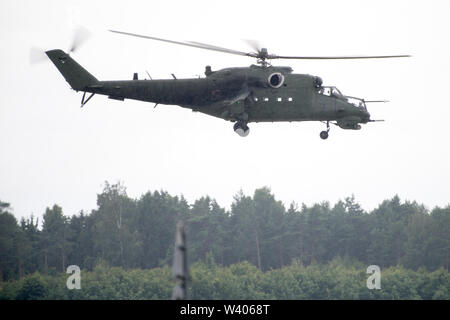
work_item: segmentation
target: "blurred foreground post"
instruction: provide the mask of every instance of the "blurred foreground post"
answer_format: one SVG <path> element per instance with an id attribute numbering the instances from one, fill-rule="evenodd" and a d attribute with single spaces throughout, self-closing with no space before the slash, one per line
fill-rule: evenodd
<path id="1" fill-rule="evenodd" d="M 175 247 L 173 265 L 173 275 L 175 279 L 176 283 L 173 291 L 172 298 L 174 300 L 181 300 L 186 299 L 186 295 L 188 275 L 187 256 L 187 250 L 185 242 L 185 236 L 183 223 L 180 221 L 177 225 L 176 232 Z"/>

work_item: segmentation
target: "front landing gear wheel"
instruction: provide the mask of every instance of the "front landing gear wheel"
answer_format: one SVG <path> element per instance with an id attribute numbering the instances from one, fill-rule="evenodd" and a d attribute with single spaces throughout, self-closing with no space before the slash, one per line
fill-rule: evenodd
<path id="1" fill-rule="evenodd" d="M 329 134 L 327 133 L 331 130 L 330 129 L 329 121 L 326 122 L 327 128 L 327 130 L 325 131 L 320 132 L 320 138 L 324 140 L 327 139 Z"/>
<path id="2" fill-rule="evenodd" d="M 238 135 L 242 137 L 246 137 L 248 135 L 250 130 L 246 123 L 239 121 L 235 123 L 233 127 L 234 130 Z"/>
<path id="3" fill-rule="evenodd" d="M 320 132 L 320 138 L 324 139 L 324 140 L 328 138 L 328 133 L 327 131 L 324 131 Z"/>

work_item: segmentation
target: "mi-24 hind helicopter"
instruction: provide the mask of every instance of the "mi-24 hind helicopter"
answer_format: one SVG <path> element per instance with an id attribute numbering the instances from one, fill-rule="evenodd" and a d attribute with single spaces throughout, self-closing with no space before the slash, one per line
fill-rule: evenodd
<path id="1" fill-rule="evenodd" d="M 327 129 L 319 134 L 322 139 L 327 139 L 331 122 L 344 129 L 360 130 L 362 124 L 375 121 L 371 119 L 364 99 L 344 95 L 335 87 L 323 86 L 321 77 L 304 74 L 295 74 L 291 67 L 273 66 L 268 61 L 275 59 L 356 59 L 409 57 L 409 55 L 369 56 L 284 56 L 269 54 L 266 48 L 261 48 L 254 42 L 250 42 L 256 52 L 248 53 L 197 42 L 180 42 L 120 31 L 108 30 L 114 33 L 147 39 L 250 57 L 257 59 L 257 64 L 246 67 L 227 68 L 215 71 L 206 65 L 205 78 L 178 79 L 172 74 L 174 79 L 152 80 L 139 80 L 136 72 L 133 76 L 133 80 L 99 81 L 66 53 L 59 49 L 47 51 L 48 56 L 74 90 L 84 92 L 81 103 L 82 107 L 96 94 L 101 94 L 117 100 L 131 99 L 167 105 L 176 105 L 234 122 L 234 131 L 242 137 L 249 135 L 249 122 L 310 121 L 320 121 L 326 123 Z M 87 99 L 85 93 L 91 93 Z"/>

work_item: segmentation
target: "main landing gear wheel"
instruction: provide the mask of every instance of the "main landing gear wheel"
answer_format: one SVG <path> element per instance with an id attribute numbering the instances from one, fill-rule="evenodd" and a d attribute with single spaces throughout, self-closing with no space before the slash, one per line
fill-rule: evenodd
<path id="1" fill-rule="evenodd" d="M 329 121 L 327 121 L 327 130 L 325 131 L 320 132 L 320 138 L 324 140 L 328 138 L 329 134 L 328 133 L 330 130 Z"/>
<path id="2" fill-rule="evenodd" d="M 239 121 L 235 123 L 233 127 L 234 130 L 238 135 L 242 137 L 246 137 L 248 135 L 250 130 L 246 123 Z"/>

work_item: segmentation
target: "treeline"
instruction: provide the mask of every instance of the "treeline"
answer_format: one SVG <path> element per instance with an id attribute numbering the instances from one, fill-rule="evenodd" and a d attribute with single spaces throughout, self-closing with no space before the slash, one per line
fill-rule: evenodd
<path id="1" fill-rule="evenodd" d="M 223 209 L 213 198 L 203 197 L 190 204 L 182 197 L 174 196 L 162 191 L 149 192 L 136 199 L 129 198 L 123 185 L 106 183 L 103 192 L 97 195 L 97 208 L 89 213 L 81 212 L 68 217 L 58 205 L 46 209 L 42 223 L 31 217 L 18 222 L 10 212 L 8 203 L 0 202 L 0 280 L 18 279 L 35 272 L 48 275 L 65 272 L 68 265 L 78 265 L 82 270 L 91 271 L 100 263 L 106 263 L 110 266 L 128 269 L 145 269 L 164 268 L 172 263 L 174 236 L 177 220 L 185 221 L 188 249 L 188 258 L 190 263 L 206 261 L 209 256 L 217 265 L 226 267 L 247 261 L 263 272 L 289 266 L 294 262 L 301 265 L 326 264 L 338 257 L 359 261 L 365 266 L 378 265 L 383 269 L 399 265 L 412 270 L 424 269 L 432 271 L 442 268 L 448 271 L 448 258 L 450 247 L 450 206 L 429 210 L 415 202 L 403 202 L 397 197 L 384 201 L 371 212 L 364 211 L 354 198 L 350 197 L 331 206 L 328 201 L 310 206 L 292 204 L 287 208 L 277 200 L 268 188 L 257 189 L 252 196 L 236 193 L 230 210 Z"/>
<path id="2" fill-rule="evenodd" d="M 289 266 L 264 272 L 248 262 L 243 262 L 225 267 L 217 265 L 210 254 L 205 262 L 198 262 L 192 265 L 187 295 L 189 299 L 197 300 L 204 299 L 231 299 L 235 300 L 272 299 L 406 299 L 434 299 L 445 300 L 450 299 L 450 275 L 443 267 L 433 272 L 414 271 L 398 267 L 390 267 L 381 271 L 381 289 L 368 290 L 366 266 L 345 259 L 337 258 L 325 265 L 313 264 L 307 266 L 294 262 Z M 81 271 L 81 289 L 68 290 L 66 286 L 68 275 L 61 274 L 52 276 L 35 273 L 18 280 L 0 283 L 0 300 L 10 299 L 14 300 L 61 299 L 105 300 L 118 299 L 171 299 L 174 283 L 169 266 L 150 269 L 124 269 L 120 267 L 109 267 L 104 263 L 100 263 L 90 272 Z"/>

